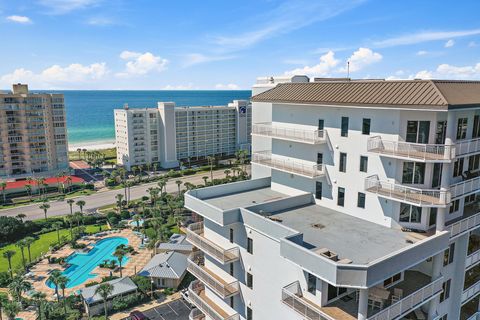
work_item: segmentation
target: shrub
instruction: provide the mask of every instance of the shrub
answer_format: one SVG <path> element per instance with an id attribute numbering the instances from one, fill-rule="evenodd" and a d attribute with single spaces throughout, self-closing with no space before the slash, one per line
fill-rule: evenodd
<path id="1" fill-rule="evenodd" d="M 8 272 L 0 272 L 0 287 L 6 287 L 10 284 L 11 280 L 11 278 Z"/>
<path id="2" fill-rule="evenodd" d="M 122 210 L 120 215 L 121 219 L 130 219 L 131 216 L 129 211 L 127 210 Z"/>

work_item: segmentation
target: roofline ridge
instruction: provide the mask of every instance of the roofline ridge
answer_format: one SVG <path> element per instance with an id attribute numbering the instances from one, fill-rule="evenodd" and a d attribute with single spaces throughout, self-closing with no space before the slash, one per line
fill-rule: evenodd
<path id="1" fill-rule="evenodd" d="M 443 94 L 442 92 L 436 83 L 433 79 L 431 79 L 428 81 L 432 84 L 436 91 L 440 96 L 447 106 L 449 105 L 449 102 Z"/>

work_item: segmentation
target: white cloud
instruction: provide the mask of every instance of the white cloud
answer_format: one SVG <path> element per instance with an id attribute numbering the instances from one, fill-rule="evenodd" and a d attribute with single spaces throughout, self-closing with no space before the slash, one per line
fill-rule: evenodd
<path id="1" fill-rule="evenodd" d="M 193 85 L 192 83 L 189 83 L 185 85 L 167 85 L 163 87 L 162 86 L 162 90 L 194 90 L 196 89 Z"/>
<path id="2" fill-rule="evenodd" d="M 428 53 L 428 51 L 422 50 L 421 50 L 417 52 L 416 55 L 421 56 L 427 55 Z"/>
<path id="3" fill-rule="evenodd" d="M 323 76 L 329 75 L 332 71 L 338 64 L 339 60 L 335 58 L 335 55 L 333 51 L 329 51 L 320 57 L 320 60 L 318 64 L 311 66 L 306 66 L 302 68 L 298 68 L 285 72 L 286 74 L 297 75 Z"/>
<path id="4" fill-rule="evenodd" d="M 414 33 L 410 34 L 386 39 L 374 42 L 373 45 L 376 47 L 389 47 L 414 44 L 426 42 L 430 41 L 443 40 L 469 36 L 476 35 L 480 34 L 480 29 L 474 29 L 470 30 L 450 31 L 431 31 Z"/>
<path id="5" fill-rule="evenodd" d="M 106 65 L 107 64 L 103 63 L 95 63 L 88 65 L 84 65 L 76 63 L 63 67 L 58 65 L 54 65 L 38 73 L 23 68 L 19 68 L 8 74 L 6 74 L 0 77 L 0 83 L 7 86 L 13 83 L 28 83 L 31 87 L 38 88 L 64 88 L 72 85 L 76 86 L 98 80 L 103 79 L 108 72 Z"/>
<path id="6" fill-rule="evenodd" d="M 186 67 L 198 64 L 211 62 L 215 61 L 219 61 L 232 59 L 236 57 L 232 55 L 223 55 L 219 56 L 215 55 L 208 56 L 203 54 L 197 53 L 191 53 L 193 54 L 188 54 L 185 56 L 185 60 L 183 66 Z"/>
<path id="7" fill-rule="evenodd" d="M 455 45 L 455 41 L 453 39 L 449 39 L 444 45 L 445 48 L 449 48 L 454 46 Z"/>
<path id="8" fill-rule="evenodd" d="M 44 6 L 50 9 L 50 13 L 55 14 L 65 14 L 75 10 L 84 9 L 90 7 L 98 5 L 102 0 L 40 0 L 39 3 Z"/>
<path id="9" fill-rule="evenodd" d="M 412 77 L 409 78 L 422 79 L 430 79 L 434 77 L 432 72 L 431 72 L 427 70 L 423 70 L 418 72 Z"/>
<path id="10" fill-rule="evenodd" d="M 88 25 L 97 26 L 107 26 L 112 25 L 115 23 L 110 18 L 102 17 L 91 17 L 93 18 L 89 18 L 86 22 Z"/>
<path id="11" fill-rule="evenodd" d="M 11 15 L 12 16 L 8 16 L 6 19 L 12 22 L 23 24 L 31 24 L 32 22 L 32 20 L 28 17 L 27 16 Z"/>
<path id="12" fill-rule="evenodd" d="M 156 56 L 149 52 L 142 53 L 138 52 L 128 51 L 124 51 L 120 54 L 120 58 L 127 61 L 125 67 L 125 71 L 116 74 L 120 77 L 128 77 L 134 75 L 144 75 L 151 72 L 160 72 L 166 69 L 166 65 L 168 64 L 168 60 L 160 57 L 161 56 Z"/>
<path id="13" fill-rule="evenodd" d="M 368 48 L 360 48 L 356 51 L 355 51 L 347 61 L 349 61 L 349 68 L 350 72 L 355 72 L 360 70 L 364 68 L 369 65 L 376 63 L 382 60 L 382 55 L 376 52 L 375 52 Z M 340 72 L 345 72 L 347 71 L 345 67 L 340 68 Z"/>
<path id="14" fill-rule="evenodd" d="M 215 89 L 220 90 L 238 90 L 241 88 L 236 84 L 231 83 L 229 84 L 222 84 L 220 83 L 215 85 Z"/>
<path id="15" fill-rule="evenodd" d="M 455 66 L 447 64 L 442 64 L 438 66 L 436 71 L 438 75 L 445 77 L 456 79 L 476 79 L 480 78 L 480 63 L 470 66 Z"/>

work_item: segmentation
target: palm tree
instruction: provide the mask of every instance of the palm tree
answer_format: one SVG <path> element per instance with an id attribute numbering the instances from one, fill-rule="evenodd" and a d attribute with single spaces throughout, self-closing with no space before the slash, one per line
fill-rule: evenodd
<path id="1" fill-rule="evenodd" d="M 25 240 L 24 242 L 23 238 L 22 240 L 18 241 L 15 245 L 20 249 L 22 257 L 22 264 L 24 269 L 26 268 L 26 264 L 24 250 L 26 246 Z"/>
<path id="2" fill-rule="evenodd" d="M 12 267 L 11 262 L 12 257 L 16 254 L 16 251 L 10 250 L 6 250 L 8 251 L 3 252 L 2 256 L 8 260 L 9 269 L 12 280 L 13 278 L 13 271 Z"/>
<path id="3" fill-rule="evenodd" d="M 20 222 L 24 223 L 23 222 L 23 219 L 26 218 L 26 215 L 22 213 L 19 214 L 15 217 L 20 220 Z"/>
<path id="4" fill-rule="evenodd" d="M 27 237 L 23 239 L 25 243 L 28 253 L 29 263 L 31 263 L 31 245 L 35 242 L 35 238 L 31 237 L 32 236 L 27 236 Z"/>
<path id="5" fill-rule="evenodd" d="M 137 229 L 139 229 L 140 226 L 139 225 L 140 219 L 141 221 L 141 216 L 139 214 L 135 214 L 133 217 L 133 221 L 136 222 Z"/>
<path id="6" fill-rule="evenodd" d="M 153 167 L 155 174 L 158 170 L 158 163 L 154 163 L 153 166 Z"/>
<path id="7" fill-rule="evenodd" d="M 38 319 L 41 320 L 42 318 L 42 314 L 41 307 L 46 297 L 46 294 L 38 291 L 36 291 L 32 294 L 31 298 L 34 300 L 37 307 L 37 309 Z"/>
<path id="8" fill-rule="evenodd" d="M 163 190 L 165 186 L 166 188 L 166 181 L 163 179 L 161 180 L 157 183 L 158 187 L 159 185 L 160 191 L 162 194 L 163 197 Z"/>
<path id="9" fill-rule="evenodd" d="M 80 226 L 80 225 L 81 220 L 82 222 L 83 216 L 82 212 L 78 212 L 78 211 L 74 213 L 73 217 L 77 222 L 77 227 Z"/>
<path id="10" fill-rule="evenodd" d="M 7 296 L 2 294 L 1 296 L 0 294 L 0 320 L 3 320 L 2 313 L 2 309 L 5 304 L 9 301 Z"/>
<path id="11" fill-rule="evenodd" d="M 207 160 L 210 167 L 210 176 L 212 182 L 213 180 L 213 168 L 215 161 L 215 157 L 209 156 L 207 156 Z"/>
<path id="12" fill-rule="evenodd" d="M 225 171 L 224 169 L 225 176 L 226 174 L 226 179 L 230 178 L 229 177 L 229 174 L 232 172 L 228 169 L 226 169 Z"/>
<path id="13" fill-rule="evenodd" d="M 55 224 L 54 222 L 54 227 L 55 227 L 57 234 L 57 238 L 59 246 L 61 242 L 60 239 L 60 230 L 63 226 L 64 225 L 60 222 L 56 222 Z"/>
<path id="14" fill-rule="evenodd" d="M 70 189 L 72 182 L 72 178 L 73 177 L 69 176 L 65 179 L 65 183 L 67 186 L 67 192 L 71 191 L 70 190 Z"/>
<path id="15" fill-rule="evenodd" d="M 109 320 L 108 319 L 107 300 L 109 296 L 110 295 L 111 295 L 113 291 L 113 287 L 111 284 L 107 283 L 102 283 L 96 288 L 95 293 L 95 294 L 99 294 L 102 298 L 103 299 L 104 307 L 105 319 Z"/>
<path id="16" fill-rule="evenodd" d="M 23 276 L 19 275 L 18 275 L 13 278 L 11 282 L 8 286 L 9 291 L 13 297 L 17 299 L 20 304 L 21 302 L 22 294 L 32 289 L 32 284 L 29 282 L 23 279 Z"/>
<path id="17" fill-rule="evenodd" d="M 28 184 L 24 186 L 25 189 L 28 196 L 29 196 L 29 197 L 31 201 L 32 192 L 32 188 L 31 184 Z"/>
<path id="18" fill-rule="evenodd" d="M 65 289 L 69 279 L 65 276 L 61 276 L 57 281 L 58 282 L 58 286 L 62 289 L 62 295 L 64 312 L 65 316 L 67 313 L 66 302 Z"/>
<path id="19" fill-rule="evenodd" d="M 178 196 L 180 196 L 181 191 L 181 187 L 182 181 L 180 180 L 176 180 L 175 183 L 177 184 L 178 190 Z"/>
<path id="20" fill-rule="evenodd" d="M 69 205 L 70 209 L 70 213 L 72 216 L 73 212 L 73 204 L 76 202 L 72 199 L 68 199 L 67 202 L 68 206 Z"/>
<path id="21" fill-rule="evenodd" d="M 46 200 L 42 205 L 41 205 L 38 207 L 44 211 L 45 218 L 46 222 L 48 220 L 47 213 L 47 212 L 50 207 L 50 206 Z"/>
<path id="22" fill-rule="evenodd" d="M 208 176 L 203 176 L 202 178 L 204 181 L 205 186 L 207 186 L 207 184 Z"/>
<path id="23" fill-rule="evenodd" d="M 9 301 L 5 303 L 3 307 L 4 312 L 9 320 L 15 320 L 15 319 L 17 315 L 21 310 L 21 305 L 17 302 L 13 301 Z"/>
<path id="24" fill-rule="evenodd" d="M 118 246 L 113 254 L 117 259 L 119 264 L 119 267 L 120 277 L 122 277 L 122 264 L 124 259 L 127 254 L 126 249 L 125 251 L 124 247 Z"/>
<path id="25" fill-rule="evenodd" d="M 5 190 L 7 186 L 7 183 L 3 181 L 1 182 L 0 183 L 0 189 L 2 190 L 3 202 L 5 205 L 6 201 L 6 197 Z"/>
<path id="26" fill-rule="evenodd" d="M 64 219 L 64 220 L 69 226 L 69 228 L 72 242 L 74 240 L 73 231 L 72 226 L 73 228 L 73 217 L 71 214 L 70 216 L 66 216 Z"/>
<path id="27" fill-rule="evenodd" d="M 55 293 L 57 296 L 58 303 L 60 300 L 59 294 L 58 291 L 59 285 L 62 280 L 60 279 L 65 276 L 63 276 L 61 271 L 59 270 L 53 270 L 50 274 L 49 281 L 51 281 L 55 286 Z"/>
<path id="28" fill-rule="evenodd" d="M 115 197 L 117 201 L 117 206 L 119 214 L 123 206 L 122 204 L 123 196 L 122 194 L 117 194 Z"/>
<path id="29" fill-rule="evenodd" d="M 80 212 L 83 213 L 83 207 L 84 207 L 86 203 L 84 200 L 80 200 L 76 202 L 76 205 L 80 208 Z"/>

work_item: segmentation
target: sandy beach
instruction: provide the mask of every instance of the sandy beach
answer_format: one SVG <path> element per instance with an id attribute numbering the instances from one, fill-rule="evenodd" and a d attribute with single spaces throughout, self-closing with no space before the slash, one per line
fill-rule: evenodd
<path id="1" fill-rule="evenodd" d="M 91 142 L 73 143 L 69 143 L 69 151 L 77 151 L 78 148 L 83 149 L 85 149 L 89 151 L 96 150 L 106 149 L 115 147 L 115 141 L 93 141 Z"/>

